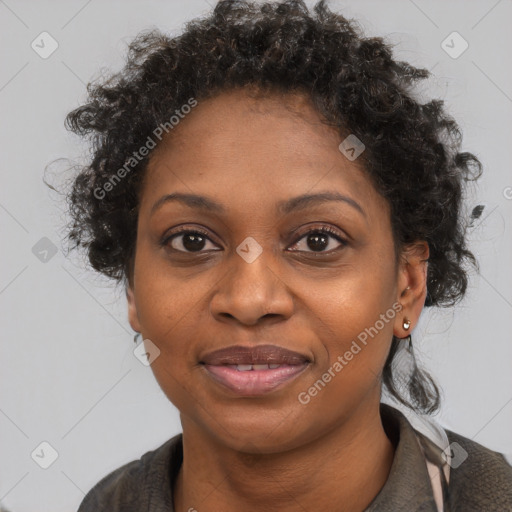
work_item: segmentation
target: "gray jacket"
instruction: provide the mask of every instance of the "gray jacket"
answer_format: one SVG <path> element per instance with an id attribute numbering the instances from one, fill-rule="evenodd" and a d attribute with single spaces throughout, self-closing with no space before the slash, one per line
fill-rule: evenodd
<path id="1" fill-rule="evenodd" d="M 381 415 L 387 432 L 395 432 L 397 445 L 389 477 L 384 486 L 365 512 L 459 512 L 512 512 L 512 468 L 501 454 L 490 450 L 471 440 L 447 430 L 448 440 L 455 452 L 453 460 L 426 437 L 418 432 L 400 411 L 381 403 Z M 86 496 L 80 506 L 78 512 L 174 512 L 172 494 L 173 485 L 183 459 L 182 434 L 178 434 L 153 451 L 149 451 L 140 458 L 117 469 L 100 480 Z M 448 483 L 446 477 L 447 461 L 450 465 Z M 438 494 L 437 502 L 434 494 Z"/>

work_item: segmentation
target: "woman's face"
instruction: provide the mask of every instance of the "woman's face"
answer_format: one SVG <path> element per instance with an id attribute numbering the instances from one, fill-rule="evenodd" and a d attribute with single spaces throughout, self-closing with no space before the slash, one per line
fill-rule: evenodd
<path id="1" fill-rule="evenodd" d="M 380 398 L 380 377 L 393 335 L 406 336 L 401 324 L 405 315 L 414 322 L 424 302 L 424 292 L 408 268 L 396 267 L 389 207 L 357 165 L 359 161 L 349 161 L 339 149 L 341 139 L 335 130 L 323 124 L 313 107 L 304 96 L 269 97 L 255 101 L 239 89 L 199 103 L 155 150 L 146 172 L 140 206 L 133 283 L 128 292 L 130 324 L 137 331 L 161 351 L 151 366 L 162 390 L 181 413 L 184 432 L 189 426 L 232 448 L 271 452 L 295 448 L 325 435 L 357 414 L 375 410 Z M 221 363 L 207 367 L 208 353 L 237 345 L 248 347 L 274 345 L 300 354 L 304 359 L 276 369 L 253 369 L 245 373 Z M 172 193 L 202 196 L 218 207 L 200 207 L 199 201 L 161 200 Z M 400 312 L 399 300 L 405 306 L 409 296 L 401 297 L 401 291 L 409 285 L 418 296 L 413 309 Z M 301 195 L 336 194 L 350 199 L 295 201 Z M 294 375 L 284 381 L 261 372 Z M 284 105 L 285 101 L 301 114 L 292 114 Z M 326 227 L 333 233 L 317 232 Z M 220 373 L 227 381 L 217 380 Z"/>

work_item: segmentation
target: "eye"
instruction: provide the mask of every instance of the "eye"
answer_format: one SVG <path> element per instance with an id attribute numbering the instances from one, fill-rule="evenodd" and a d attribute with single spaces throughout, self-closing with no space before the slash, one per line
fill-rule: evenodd
<path id="1" fill-rule="evenodd" d="M 167 247 L 177 252 L 189 253 L 202 252 L 205 247 L 206 241 L 210 242 L 212 246 L 216 247 L 211 241 L 206 232 L 198 228 L 193 229 L 184 227 L 168 236 L 162 241 L 162 245 Z"/>
<path id="2" fill-rule="evenodd" d="M 322 226 L 310 230 L 300 236 L 293 246 L 294 247 L 300 246 L 300 242 L 304 240 L 306 247 L 311 249 L 311 252 L 303 249 L 299 249 L 298 252 L 326 253 L 330 254 L 348 245 L 347 241 L 335 230 L 327 226 Z M 339 242 L 338 247 L 332 248 L 331 240 L 335 240 Z"/>
<path id="3" fill-rule="evenodd" d="M 335 252 L 348 244 L 344 238 L 335 230 L 328 226 L 321 226 L 309 230 L 301 235 L 292 246 L 293 252 L 307 252 L 327 254 Z M 197 253 L 208 252 L 205 248 L 208 242 L 212 245 L 214 251 L 217 251 L 216 246 L 210 239 L 207 232 L 199 228 L 193 228 L 182 227 L 165 238 L 160 244 L 176 252 L 189 253 Z M 331 240 L 335 240 L 339 242 L 338 247 L 331 248 Z M 302 240 L 305 240 L 306 249 L 295 249 L 301 245 Z M 308 247 L 312 251 L 307 251 Z"/>

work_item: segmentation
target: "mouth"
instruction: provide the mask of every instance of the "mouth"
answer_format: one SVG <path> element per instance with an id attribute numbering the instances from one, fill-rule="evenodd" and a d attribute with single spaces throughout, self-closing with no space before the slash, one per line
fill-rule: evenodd
<path id="1" fill-rule="evenodd" d="M 207 374 L 212 380 L 240 396 L 256 396 L 265 394 L 278 389 L 289 383 L 300 375 L 310 365 L 311 361 L 307 356 L 273 345 L 264 345 L 255 347 L 234 346 L 212 352 L 204 356 L 200 362 L 204 367 Z"/>

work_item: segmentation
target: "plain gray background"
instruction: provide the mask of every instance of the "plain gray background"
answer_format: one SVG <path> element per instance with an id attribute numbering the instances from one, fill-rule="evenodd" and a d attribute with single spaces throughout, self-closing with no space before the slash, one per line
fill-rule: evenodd
<path id="1" fill-rule="evenodd" d="M 76 255 L 66 258 L 61 250 L 64 202 L 41 182 L 45 166 L 57 158 L 79 158 L 87 149 L 62 127 L 65 115 L 85 99 L 85 84 L 105 67 L 117 70 L 122 66 L 127 43 L 142 29 L 157 27 L 176 35 L 186 21 L 211 9 L 206 0 L 174 1 L 44 1 L 0 0 L 1 69 L 0 82 L 2 186 L 0 196 L 2 263 L 0 267 L 0 305 L 2 313 L 0 372 L 0 501 L 14 512 L 75 511 L 85 492 L 110 471 L 156 447 L 181 430 L 178 413 L 162 393 L 149 368 L 142 365 L 133 355 L 132 331 L 127 321 L 124 293 L 90 271 Z M 512 454 L 512 270 L 512 198 L 511 147 L 512 91 L 510 63 L 512 2 L 508 1 L 331 1 L 331 9 L 359 20 L 367 35 L 383 35 L 395 44 L 395 56 L 432 70 L 435 76 L 421 91 L 444 99 L 464 132 L 464 149 L 474 152 L 484 163 L 484 173 L 467 205 L 486 204 L 484 214 L 471 233 L 470 246 L 481 263 L 481 276 L 472 276 L 466 300 L 454 310 L 425 310 L 412 336 L 419 356 L 445 392 L 442 411 L 437 418 L 443 425 L 495 450 Z M 45 440 L 58 452 L 58 459 L 47 469 L 42 469 L 30 455 Z M 45 60 L 30 47 L 43 30 L 49 32 L 60 46 Z M 455 30 L 470 44 L 459 58 L 451 58 L 440 45 Z M 65 180 L 67 164 L 53 167 Z M 57 253 L 41 253 L 55 245 Z"/>

